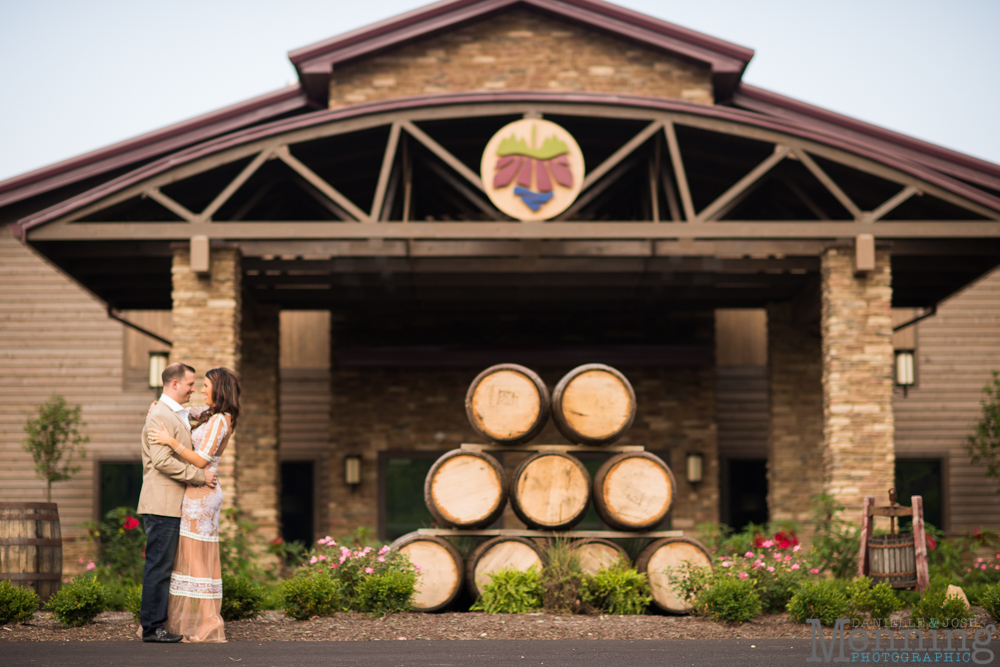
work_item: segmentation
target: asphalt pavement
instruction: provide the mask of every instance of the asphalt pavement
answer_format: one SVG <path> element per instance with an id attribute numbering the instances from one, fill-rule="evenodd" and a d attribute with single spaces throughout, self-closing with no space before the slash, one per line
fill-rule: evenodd
<path id="1" fill-rule="evenodd" d="M 192 666 L 285 667 L 523 667 L 544 665 L 551 667 L 698 667 L 710 665 L 769 667 L 808 667 L 813 648 L 811 640 L 794 639 L 728 640 L 644 640 L 622 641 L 566 640 L 531 640 L 316 642 L 235 642 L 210 645 L 160 645 L 135 642 L 21 642 L 0 644 L 0 664 L 4 667 L 95 667 L 99 666 L 172 667 Z M 920 662 L 978 664 L 968 658 L 942 656 L 929 652 Z M 993 642 L 988 648 L 993 651 L 992 665 L 1000 664 L 1000 642 Z M 848 654 L 847 661 L 876 663 L 874 659 L 863 660 Z"/>

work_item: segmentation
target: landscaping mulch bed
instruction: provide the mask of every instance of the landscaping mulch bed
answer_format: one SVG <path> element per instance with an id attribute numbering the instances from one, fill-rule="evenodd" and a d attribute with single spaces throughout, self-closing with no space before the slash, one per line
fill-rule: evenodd
<path id="1" fill-rule="evenodd" d="M 812 626 L 792 623 L 787 614 L 763 615 L 743 625 L 717 623 L 698 617 L 655 615 L 631 616 L 573 616 L 542 613 L 489 615 L 475 612 L 433 614 L 403 613 L 377 618 L 357 613 L 339 613 L 331 617 L 319 617 L 300 622 L 286 617 L 282 611 L 267 611 L 262 619 L 226 623 L 226 634 L 229 641 L 366 641 L 511 639 L 520 640 L 541 639 L 720 639 L 811 638 Z M 64 628 L 47 612 L 38 612 L 30 624 L 0 627 L 0 642 L 23 641 L 138 641 L 135 623 L 128 612 L 104 612 L 92 624 L 78 628 Z M 975 622 L 984 627 L 993 623 L 981 608 L 973 607 L 976 617 Z M 906 621 L 905 611 L 893 615 L 893 620 Z M 825 628 L 825 634 L 828 638 L 832 631 Z M 1000 633 L 994 632 L 993 639 L 1000 638 Z"/>

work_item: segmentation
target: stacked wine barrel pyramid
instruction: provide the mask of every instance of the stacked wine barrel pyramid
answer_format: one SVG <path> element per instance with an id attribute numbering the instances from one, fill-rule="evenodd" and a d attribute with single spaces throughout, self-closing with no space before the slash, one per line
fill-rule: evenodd
<path id="1" fill-rule="evenodd" d="M 500 519 L 509 500 L 513 511 L 530 530 L 566 532 L 583 519 L 592 500 L 601 519 L 624 537 L 640 537 L 663 522 L 671 508 L 677 487 L 671 469 L 658 457 L 633 446 L 605 461 L 592 480 L 586 466 L 565 450 L 609 447 L 626 433 L 635 418 L 635 393 L 622 373 L 603 364 L 587 364 L 570 371 L 556 386 L 551 396 L 539 376 L 526 367 L 505 363 L 484 370 L 472 381 L 464 404 L 472 427 L 492 444 L 470 445 L 446 453 L 434 463 L 425 481 L 425 502 L 439 526 L 475 534 Z M 521 570 L 542 566 L 542 551 L 536 542 L 511 530 L 478 544 L 465 564 L 454 545 L 440 537 L 422 531 L 403 536 L 393 544 L 422 568 L 414 608 L 424 611 L 440 610 L 456 599 L 464 580 L 475 598 L 497 569 L 509 568 Z M 687 612 L 687 605 L 672 592 L 665 572 L 687 560 L 710 567 L 711 559 L 704 547 L 690 538 L 672 537 L 655 540 L 638 555 L 635 566 L 649 575 L 655 604 L 667 611 Z M 584 570 L 592 573 L 628 557 L 624 549 L 609 539 L 590 537 L 572 541 Z M 560 433 L 575 446 L 528 444 L 543 430 L 550 413 Z M 511 476 L 488 450 L 536 452 L 522 462 Z"/>

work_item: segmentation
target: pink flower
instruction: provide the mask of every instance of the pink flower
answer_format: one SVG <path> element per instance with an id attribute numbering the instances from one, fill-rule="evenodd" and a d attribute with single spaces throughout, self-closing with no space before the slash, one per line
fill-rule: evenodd
<path id="1" fill-rule="evenodd" d="M 315 556 L 314 556 L 309 560 L 310 564 L 315 564 L 318 562 L 318 558 Z"/>
<path id="2" fill-rule="evenodd" d="M 324 561 L 326 560 L 326 556 L 325 555 L 321 555 L 319 556 L 318 557 L 318 561 Z"/>
<path id="3" fill-rule="evenodd" d="M 792 558 L 790 555 L 786 555 L 783 560 L 787 562 L 792 560 Z"/>
<path id="4" fill-rule="evenodd" d="M 743 580 L 748 578 L 748 574 L 744 572 L 740 572 L 738 576 L 739 579 Z"/>
<path id="5" fill-rule="evenodd" d="M 792 570 L 796 570 L 800 568 L 799 564 L 794 564 L 789 568 Z"/>
<path id="6" fill-rule="evenodd" d="M 985 571 L 987 569 L 985 564 L 981 565 L 981 570 Z"/>
<path id="7" fill-rule="evenodd" d="M 362 552 L 361 555 L 366 555 L 372 551 L 373 550 L 370 546 L 366 546 Z"/>
<path id="8" fill-rule="evenodd" d="M 802 546 L 798 544 L 794 546 L 792 550 L 793 552 L 797 552 L 801 550 Z"/>
<path id="9" fill-rule="evenodd" d="M 368 574 L 372 574 L 374 573 L 374 569 L 371 567 L 367 567 L 366 566 L 365 571 Z"/>
<path id="10" fill-rule="evenodd" d="M 342 564 L 347 560 L 347 556 L 346 555 L 342 555 L 339 561 L 340 564 Z"/>
<path id="11" fill-rule="evenodd" d="M 775 571 L 775 567 L 773 566 L 769 566 L 767 569 L 768 572 L 773 572 Z"/>
<path id="12" fill-rule="evenodd" d="M 86 570 L 91 571 L 89 570 L 93 570 L 97 567 L 93 561 L 89 561 L 86 567 Z"/>
<path id="13" fill-rule="evenodd" d="M 377 562 L 384 563 L 385 561 L 385 557 L 383 556 L 379 556 L 377 560 L 379 561 Z"/>
<path id="14" fill-rule="evenodd" d="M 746 558 L 750 558 L 753 557 L 753 552 L 749 551 L 744 554 L 745 559 Z"/>
<path id="15" fill-rule="evenodd" d="M 734 573 L 730 572 L 726 574 L 728 575 L 726 576 L 732 577 Z"/>
<path id="16" fill-rule="evenodd" d="M 389 545 L 385 545 L 378 551 L 378 555 L 382 556 L 389 552 L 390 551 L 390 547 Z"/>
<path id="17" fill-rule="evenodd" d="M 422 571 L 421 567 L 417 564 L 414 564 L 414 567 L 418 573 L 422 572 Z"/>
<path id="18" fill-rule="evenodd" d="M 342 554 L 346 555 L 350 554 L 350 550 L 346 547 L 342 546 L 341 545 L 340 550 Z"/>
<path id="19" fill-rule="evenodd" d="M 764 548 L 769 548 L 775 545 L 775 541 L 769 539 L 764 541 L 759 545 Z"/>
<path id="20" fill-rule="evenodd" d="M 985 560 L 981 557 L 980 557 L 977 559 L 977 563 L 981 563 Z"/>
<path id="21" fill-rule="evenodd" d="M 80 558 L 78 562 L 81 564 L 85 564 L 83 563 L 85 562 L 83 558 Z"/>
<path id="22" fill-rule="evenodd" d="M 724 561 L 720 563 L 722 567 L 729 567 L 734 563 L 730 562 Z"/>
<path id="23" fill-rule="evenodd" d="M 1000 565 L 994 565 L 994 569 L 999 570 L 1000 570 Z"/>
<path id="24" fill-rule="evenodd" d="M 815 575 L 818 574 L 819 574 L 819 569 L 815 568 L 814 568 L 810 570 L 810 573 Z"/>

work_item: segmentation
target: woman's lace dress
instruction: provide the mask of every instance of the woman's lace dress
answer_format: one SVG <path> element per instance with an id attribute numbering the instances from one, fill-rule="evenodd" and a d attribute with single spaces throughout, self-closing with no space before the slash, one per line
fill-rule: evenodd
<path id="1" fill-rule="evenodd" d="M 179 541 L 169 587 L 168 617 L 165 627 L 169 632 L 183 635 L 188 642 L 226 642 L 221 614 L 222 588 L 219 548 L 219 521 L 223 498 L 222 484 L 220 479 L 215 488 L 188 486 L 183 500 Z M 192 449 L 209 462 L 206 468 L 217 472 L 219 461 L 230 435 L 224 415 L 218 413 L 192 432 Z M 207 408 L 192 408 L 191 417 L 197 417 L 204 413 Z"/>

